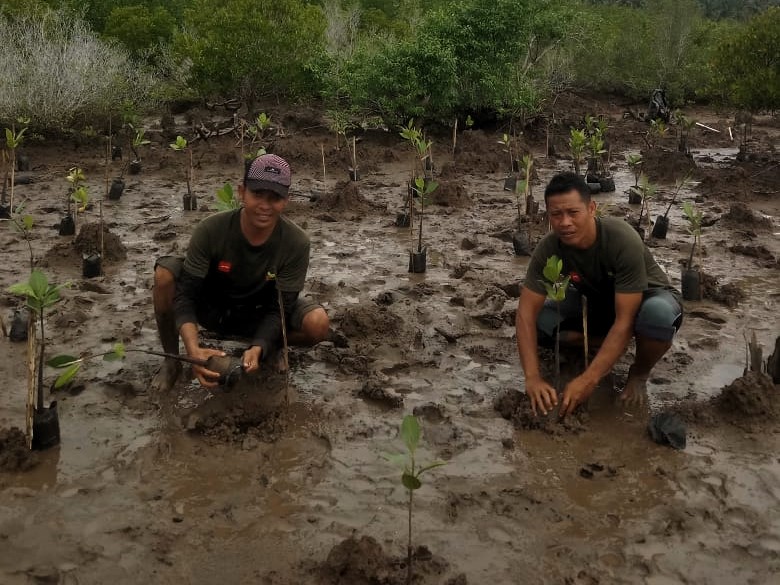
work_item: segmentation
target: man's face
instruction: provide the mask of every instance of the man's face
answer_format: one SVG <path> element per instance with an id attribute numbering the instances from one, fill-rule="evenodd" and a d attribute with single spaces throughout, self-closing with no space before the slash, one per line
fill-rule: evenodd
<path id="1" fill-rule="evenodd" d="M 595 215 L 596 205 L 594 201 L 586 203 L 576 189 L 565 193 L 551 196 L 547 200 L 547 209 L 552 229 L 563 243 L 568 246 L 583 249 L 590 247 L 596 241 L 596 230 Z"/>
<path id="2" fill-rule="evenodd" d="M 287 205 L 288 199 L 268 190 L 252 191 L 241 185 L 239 188 L 239 194 L 244 206 L 243 212 L 250 226 L 259 230 L 263 230 L 273 228 Z"/>

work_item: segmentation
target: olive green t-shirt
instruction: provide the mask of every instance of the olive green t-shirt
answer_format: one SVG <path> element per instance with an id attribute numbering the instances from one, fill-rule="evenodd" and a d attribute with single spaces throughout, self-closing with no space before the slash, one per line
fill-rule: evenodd
<path id="1" fill-rule="evenodd" d="M 563 260 L 562 274 L 572 276 L 571 280 L 580 291 L 590 298 L 595 297 L 603 301 L 614 300 L 614 293 L 628 293 L 643 292 L 650 288 L 670 288 L 669 279 L 655 260 L 637 232 L 626 221 L 616 218 L 597 218 L 597 240 L 589 249 L 583 250 L 567 246 L 561 242 L 555 233 L 551 232 L 542 239 L 533 252 L 528 268 L 524 285 L 533 291 L 545 295 L 543 269 L 549 256 L 556 255 Z"/>
<path id="2" fill-rule="evenodd" d="M 276 304 L 276 285 L 283 292 L 300 292 L 303 288 L 309 263 L 310 241 L 306 233 L 292 221 L 282 215 L 269 239 L 261 246 L 253 246 L 245 238 L 240 227 L 240 209 L 215 214 L 201 221 L 196 227 L 191 238 L 184 263 L 184 270 L 195 277 L 204 278 L 203 299 L 212 306 L 271 305 Z"/>

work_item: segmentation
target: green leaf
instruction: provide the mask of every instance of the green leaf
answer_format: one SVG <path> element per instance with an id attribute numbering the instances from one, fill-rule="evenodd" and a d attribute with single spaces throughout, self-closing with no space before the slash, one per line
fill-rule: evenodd
<path id="1" fill-rule="evenodd" d="M 80 362 L 79 358 L 72 356 L 63 354 L 50 358 L 45 364 L 54 368 L 62 368 L 70 365 L 76 362 Z"/>
<path id="2" fill-rule="evenodd" d="M 407 460 L 407 455 L 400 453 L 387 454 L 387 453 L 382 455 L 387 461 L 396 466 L 401 467 L 405 467 Z"/>
<path id="3" fill-rule="evenodd" d="M 32 216 L 28 214 L 29 215 L 24 215 L 22 218 L 22 224 L 24 228 L 24 229 L 28 231 L 32 229 L 34 220 Z"/>
<path id="4" fill-rule="evenodd" d="M 119 342 L 114 345 L 113 351 L 113 355 L 115 355 L 117 359 L 123 359 L 126 354 L 125 344 Z"/>
<path id="5" fill-rule="evenodd" d="M 29 282 L 21 282 L 13 285 L 9 286 L 7 290 L 11 293 L 16 295 L 25 296 L 31 296 L 34 294 Z"/>
<path id="6" fill-rule="evenodd" d="M 6 141 L 7 147 L 12 150 L 15 146 L 14 145 L 14 137 L 13 133 L 10 128 L 5 128 Z"/>
<path id="7" fill-rule="evenodd" d="M 446 462 L 442 461 L 436 461 L 431 463 L 420 468 L 417 474 L 418 478 L 423 473 L 429 470 L 446 465 Z"/>
<path id="8" fill-rule="evenodd" d="M 420 436 L 420 427 L 417 418 L 413 415 L 406 415 L 403 420 L 401 426 L 401 436 L 409 452 L 413 454 L 415 451 L 419 442 Z"/>
<path id="9" fill-rule="evenodd" d="M 188 144 L 187 140 L 181 135 L 177 135 L 175 142 L 169 144 L 170 148 L 177 151 L 181 151 L 186 149 Z"/>
<path id="10" fill-rule="evenodd" d="M 32 290 L 32 295 L 39 300 L 43 300 L 49 287 L 47 277 L 39 270 L 33 270 L 29 278 L 29 283 Z"/>
<path id="11" fill-rule="evenodd" d="M 420 480 L 416 477 L 408 473 L 404 472 L 402 475 L 402 483 L 407 490 L 413 491 L 419 489 L 422 485 Z"/>
<path id="12" fill-rule="evenodd" d="M 59 389 L 71 381 L 75 376 L 79 370 L 81 366 L 81 362 L 70 365 L 56 380 L 54 386 L 55 389 Z"/>
<path id="13" fill-rule="evenodd" d="M 543 275 L 549 282 L 554 283 L 558 281 L 560 277 L 560 273 L 562 269 L 562 261 L 555 255 L 548 257 L 545 267 L 543 269 Z"/>

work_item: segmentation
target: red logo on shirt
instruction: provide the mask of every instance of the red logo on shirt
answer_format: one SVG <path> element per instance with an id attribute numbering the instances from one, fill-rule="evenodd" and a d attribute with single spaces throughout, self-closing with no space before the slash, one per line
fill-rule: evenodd
<path id="1" fill-rule="evenodd" d="M 225 273 L 230 273 L 232 268 L 232 264 L 229 261 L 223 260 L 219 262 L 217 267 L 218 271 Z"/>
<path id="2" fill-rule="evenodd" d="M 580 283 L 581 279 L 580 275 L 576 272 L 571 272 L 570 275 L 571 281 L 573 281 L 576 285 L 576 283 Z"/>

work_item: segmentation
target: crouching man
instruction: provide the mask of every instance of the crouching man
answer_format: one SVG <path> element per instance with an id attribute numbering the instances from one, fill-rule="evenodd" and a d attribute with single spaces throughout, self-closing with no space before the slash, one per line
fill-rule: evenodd
<path id="1" fill-rule="evenodd" d="M 521 293 L 516 319 L 517 344 L 525 378 L 525 386 L 533 411 L 545 414 L 559 404 L 557 392 L 540 374 L 538 345 L 552 346 L 559 329 L 562 345 L 582 345 L 584 340 L 582 320 L 582 296 L 587 297 L 589 346 L 599 348 L 588 367 L 564 387 L 559 413 L 562 418 L 585 402 L 623 354 L 632 337 L 636 339 L 636 355 L 620 398 L 631 403 L 645 403 L 646 385 L 651 370 L 672 345 L 672 339 L 682 323 L 682 310 L 680 298 L 634 228 L 620 218 L 596 218 L 596 205 L 584 180 L 574 173 L 561 173 L 552 178 L 545 190 L 545 201 L 551 229 L 534 250 Z M 560 308 L 560 320 L 554 303 L 546 299 L 543 270 L 548 258 L 555 255 L 563 261 L 562 275 L 570 275 L 571 283 Z"/>
<path id="2" fill-rule="evenodd" d="M 305 232 L 282 214 L 287 205 L 291 178 L 290 167 L 284 159 L 272 154 L 256 157 L 246 168 L 243 181 L 238 190 L 242 205 L 240 209 L 217 213 L 201 221 L 193 232 L 185 258 L 167 256 L 159 259 L 155 265 L 153 299 L 156 322 L 164 352 L 179 354 L 179 336 L 189 357 L 204 359 L 225 352 L 202 347 L 198 338 L 198 325 L 222 334 L 249 338 L 248 347 L 243 353 L 242 364 L 245 372 L 250 373 L 259 369 L 262 364 L 275 360 L 282 340 L 282 320 L 279 308 L 277 290 L 281 291 L 289 344 L 313 344 L 326 339 L 330 321 L 322 306 L 299 298 L 308 271 L 310 242 Z M 171 389 L 182 369 L 179 361 L 167 358 L 151 383 L 154 389 L 165 391 Z M 204 387 L 217 385 L 218 373 L 194 365 L 193 372 Z"/>

